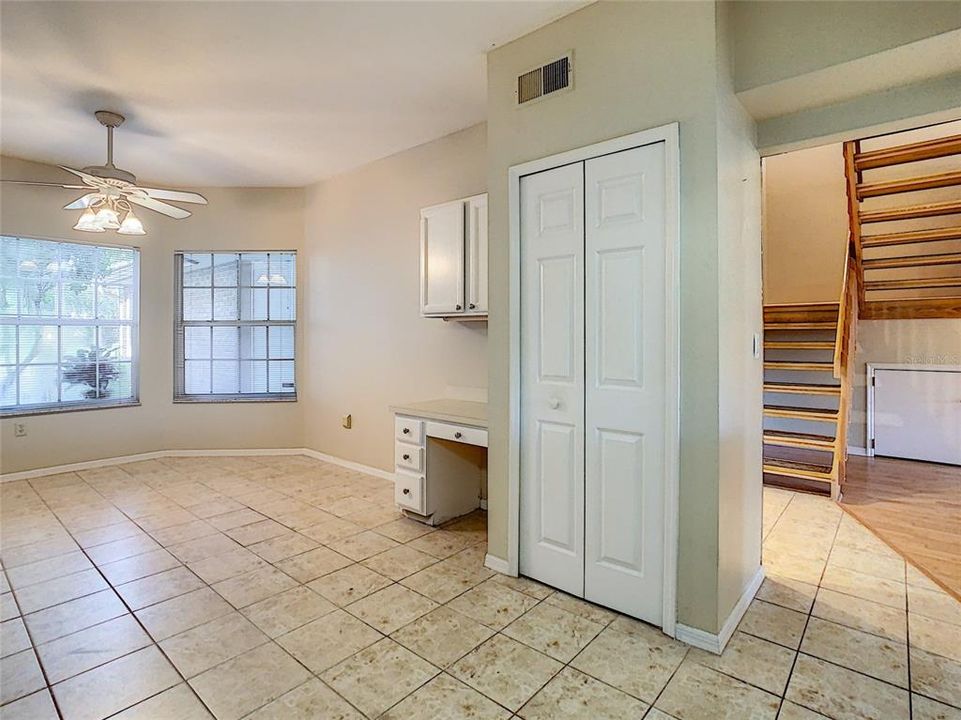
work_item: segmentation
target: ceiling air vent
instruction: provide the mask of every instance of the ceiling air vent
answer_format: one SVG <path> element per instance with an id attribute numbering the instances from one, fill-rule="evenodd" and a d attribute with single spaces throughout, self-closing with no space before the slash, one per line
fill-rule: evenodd
<path id="1" fill-rule="evenodd" d="M 571 55 L 569 54 L 561 58 L 526 72 L 517 77 L 517 95 L 518 105 L 523 104 L 556 92 L 570 88 L 572 77 Z"/>

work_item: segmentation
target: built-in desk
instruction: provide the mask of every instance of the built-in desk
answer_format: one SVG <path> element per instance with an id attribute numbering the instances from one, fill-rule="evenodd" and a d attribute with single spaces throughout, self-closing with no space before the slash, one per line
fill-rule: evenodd
<path id="1" fill-rule="evenodd" d="M 440 399 L 393 406 L 395 435 L 395 501 L 408 517 L 433 525 L 470 512 L 481 506 L 481 486 L 486 477 L 487 461 L 487 403 L 447 399 Z"/>

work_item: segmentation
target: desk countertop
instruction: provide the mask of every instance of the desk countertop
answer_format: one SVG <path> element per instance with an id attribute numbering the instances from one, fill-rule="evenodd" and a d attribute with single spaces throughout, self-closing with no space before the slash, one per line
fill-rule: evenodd
<path id="1" fill-rule="evenodd" d="M 390 407 L 392 412 L 399 414 L 484 428 L 488 428 L 487 413 L 487 404 L 482 402 L 448 399 L 438 399 L 426 401 L 394 405 Z"/>

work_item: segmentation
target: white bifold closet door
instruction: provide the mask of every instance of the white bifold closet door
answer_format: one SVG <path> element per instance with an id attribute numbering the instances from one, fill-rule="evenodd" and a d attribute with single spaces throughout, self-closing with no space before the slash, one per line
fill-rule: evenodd
<path id="1" fill-rule="evenodd" d="M 521 467 L 520 572 L 565 591 L 656 624 L 661 624 L 663 583 L 663 497 L 665 481 L 666 366 L 665 155 L 663 142 L 612 154 L 521 178 Z"/>

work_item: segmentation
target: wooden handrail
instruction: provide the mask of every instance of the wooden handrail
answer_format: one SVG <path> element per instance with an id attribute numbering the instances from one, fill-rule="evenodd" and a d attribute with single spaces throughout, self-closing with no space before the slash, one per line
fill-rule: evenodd
<path id="1" fill-rule="evenodd" d="M 841 292 L 838 313 L 838 319 L 835 334 L 833 365 L 833 376 L 840 379 L 842 369 L 841 364 L 844 338 L 847 321 L 847 301 L 850 264 L 846 258 L 844 266 L 841 288 Z"/>
<path id="2" fill-rule="evenodd" d="M 956 171 L 941 174 L 873 183 L 857 183 L 857 197 L 861 199 L 925 190 L 961 185 L 961 171 Z"/>
<path id="3" fill-rule="evenodd" d="M 862 255 L 861 233 L 859 211 L 860 211 L 858 190 L 861 180 L 861 175 L 855 164 L 855 157 L 860 151 L 860 145 L 859 140 L 844 142 L 843 149 L 845 165 L 846 188 L 848 204 L 849 232 L 849 248 L 848 255 L 855 259 L 855 271 L 860 304 L 864 303 L 864 294 L 863 273 L 861 265 Z M 841 304 L 844 304 L 845 295 L 842 294 Z M 846 284 L 842 291 L 846 293 Z M 846 261 L 845 274 L 847 271 L 847 259 Z"/>
<path id="4" fill-rule="evenodd" d="M 933 139 L 905 145 L 858 153 L 855 157 L 856 166 L 858 170 L 865 170 L 961 154 L 961 135 Z"/>

